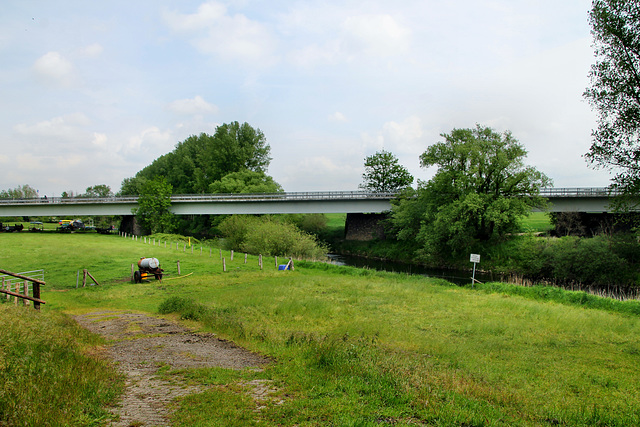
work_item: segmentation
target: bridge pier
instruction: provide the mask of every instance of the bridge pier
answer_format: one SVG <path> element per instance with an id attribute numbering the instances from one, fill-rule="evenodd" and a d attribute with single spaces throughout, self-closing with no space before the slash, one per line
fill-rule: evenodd
<path id="1" fill-rule="evenodd" d="M 141 233 L 141 228 L 138 223 L 134 215 L 123 215 L 122 218 L 119 229 L 120 231 L 125 232 L 129 234 L 140 235 Z"/>
<path id="2" fill-rule="evenodd" d="M 378 239 L 382 240 L 385 238 L 384 227 L 382 221 L 388 218 L 388 213 L 348 213 L 346 218 L 345 227 L 345 240 L 368 241 Z"/>

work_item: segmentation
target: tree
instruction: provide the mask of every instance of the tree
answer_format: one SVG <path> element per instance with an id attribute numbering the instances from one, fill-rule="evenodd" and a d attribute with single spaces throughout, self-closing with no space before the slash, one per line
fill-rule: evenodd
<path id="1" fill-rule="evenodd" d="M 133 209 L 133 213 L 143 229 L 151 234 L 162 232 L 167 233 L 172 232 L 175 227 L 175 216 L 170 210 L 171 204 L 172 186 L 168 183 L 164 177 L 158 177 L 146 181 L 141 190 L 138 200 L 138 207 Z"/>
<path id="2" fill-rule="evenodd" d="M 13 189 L 5 190 L 0 191 L 0 198 L 10 198 L 14 199 L 33 198 L 38 198 L 38 192 L 27 184 L 20 186 Z"/>
<path id="3" fill-rule="evenodd" d="M 113 193 L 108 185 L 102 184 L 93 186 L 87 188 L 85 194 L 81 195 L 81 197 L 94 198 L 103 198 L 112 197 Z"/>
<path id="4" fill-rule="evenodd" d="M 231 173 L 225 176 L 220 180 L 213 182 L 209 187 L 209 193 L 274 193 L 283 192 L 282 187 L 269 176 L 262 171 L 252 171 L 245 169 L 240 171 Z"/>
<path id="5" fill-rule="evenodd" d="M 591 85 L 583 94 L 598 114 L 598 126 L 592 133 L 593 140 L 589 152 L 584 156 L 592 165 L 608 169 L 618 174 L 613 178 L 612 187 L 630 195 L 640 195 L 640 2 L 625 0 L 594 0 L 589 17 L 593 35 L 596 60 L 589 73 Z"/>
<path id="6" fill-rule="evenodd" d="M 395 193 L 410 186 L 413 182 L 414 178 L 405 167 L 399 164 L 398 160 L 395 155 L 387 151 L 383 150 L 377 152 L 373 155 L 366 157 L 364 162 L 365 172 L 362 176 L 364 182 L 358 186 L 366 190 L 374 192 L 382 192 Z"/>
<path id="7" fill-rule="evenodd" d="M 246 123 L 234 122 L 218 126 L 213 136 L 202 132 L 199 136 L 194 135 L 177 144 L 175 149 L 171 152 L 161 156 L 136 174 L 135 178 L 128 178 L 123 181 L 120 194 L 138 194 L 144 181 L 159 176 L 164 176 L 169 184 L 171 184 L 176 194 L 189 194 L 209 192 L 210 185 L 231 173 L 247 170 L 252 172 L 265 173 L 271 160 L 269 156 L 270 148 L 262 131 L 255 129 Z"/>
<path id="8" fill-rule="evenodd" d="M 399 238 L 410 239 L 416 238 L 422 247 L 422 252 L 428 257 L 434 258 L 465 253 L 475 244 L 498 237 L 516 229 L 519 219 L 529 213 L 532 207 L 544 205 L 544 199 L 539 196 L 540 189 L 552 183 L 543 173 L 523 164 L 527 153 L 510 132 L 498 133 L 489 128 L 478 125 L 473 129 L 455 129 L 449 134 L 441 134 L 445 140 L 429 147 L 420 157 L 422 167 L 437 166 L 438 170 L 431 180 L 420 183 L 415 193 L 395 201 L 392 213 L 392 224 Z"/>

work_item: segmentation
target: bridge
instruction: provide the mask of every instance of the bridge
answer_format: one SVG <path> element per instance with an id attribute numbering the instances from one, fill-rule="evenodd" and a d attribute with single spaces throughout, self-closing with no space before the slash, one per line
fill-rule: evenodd
<path id="1" fill-rule="evenodd" d="M 196 195 L 175 195 L 171 197 L 171 211 L 176 215 L 225 214 L 297 214 L 320 213 L 379 213 L 391 210 L 391 200 L 396 197 L 396 193 L 379 193 L 360 191 L 331 191 L 329 192 L 299 192 L 256 194 L 218 194 Z M 138 197 L 125 196 L 102 198 L 62 198 L 0 199 L 0 216 L 5 217 L 36 216 L 87 216 L 132 215 L 132 210 L 138 206 Z M 612 196 L 607 188 L 546 188 L 541 191 L 541 195 L 550 201 L 548 212 L 577 212 L 604 213 L 610 210 L 609 206 Z"/>

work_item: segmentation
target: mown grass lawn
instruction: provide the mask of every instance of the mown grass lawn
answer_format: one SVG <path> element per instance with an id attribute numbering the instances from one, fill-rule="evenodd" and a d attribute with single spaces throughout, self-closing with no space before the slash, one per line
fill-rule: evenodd
<path id="1" fill-rule="evenodd" d="M 523 425 L 591 425 L 624 426 L 640 424 L 640 324 L 638 316 L 526 298 L 503 291 L 489 292 L 452 286 L 437 280 L 297 261 L 295 271 L 276 271 L 274 258 L 264 260 L 264 270 L 258 268 L 257 257 L 249 256 L 245 265 L 244 255 L 224 253 L 228 272 L 223 272 L 219 252 L 174 248 L 111 236 L 86 235 L 38 236 L 19 234 L 1 235 L 4 250 L 0 256 L 0 268 L 18 271 L 46 268 L 45 309 L 69 313 L 103 308 L 125 309 L 157 314 L 161 305 L 193 327 L 212 332 L 275 359 L 261 376 L 275 382 L 279 398 L 258 412 L 255 403 L 237 393 L 237 375 L 217 369 L 188 374 L 196 381 L 214 384 L 219 377 L 226 385 L 178 402 L 175 425 L 223 425 L 221 413 L 228 420 L 241 420 L 244 425 L 341 425 L 354 426 L 401 425 Z M 127 281 L 132 264 L 141 256 L 157 256 L 169 274 L 163 282 L 152 281 L 134 285 Z M 75 289 L 76 270 L 87 267 L 103 284 L 82 289 Z M 182 277 L 177 276 L 177 260 L 181 263 Z"/>

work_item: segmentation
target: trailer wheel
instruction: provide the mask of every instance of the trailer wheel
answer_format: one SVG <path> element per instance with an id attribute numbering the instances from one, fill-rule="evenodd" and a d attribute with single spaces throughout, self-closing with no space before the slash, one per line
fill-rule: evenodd
<path id="1" fill-rule="evenodd" d="M 142 279 L 140 271 L 135 271 L 134 274 L 134 283 L 141 283 Z"/>

